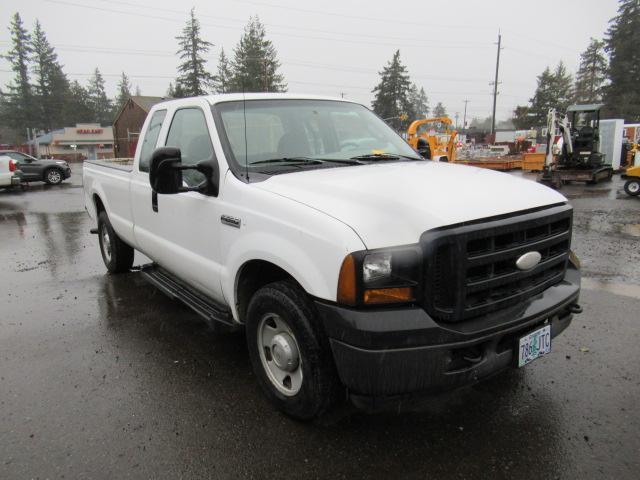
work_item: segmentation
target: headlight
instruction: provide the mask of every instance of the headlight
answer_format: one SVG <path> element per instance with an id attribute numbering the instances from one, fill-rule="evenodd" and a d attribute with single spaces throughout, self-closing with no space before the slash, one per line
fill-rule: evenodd
<path id="1" fill-rule="evenodd" d="M 362 269 L 363 273 L 363 279 L 365 284 L 371 283 L 377 280 L 385 278 L 390 276 L 392 272 L 391 261 L 392 258 L 391 253 L 373 253 L 365 256 Z"/>
<path id="2" fill-rule="evenodd" d="M 345 257 L 341 267 L 338 282 L 337 300 L 340 303 L 352 306 L 400 303 L 408 303 L 416 301 L 419 291 L 418 287 L 421 273 L 421 251 L 418 245 L 377 251 L 365 251 L 355 252 Z"/>

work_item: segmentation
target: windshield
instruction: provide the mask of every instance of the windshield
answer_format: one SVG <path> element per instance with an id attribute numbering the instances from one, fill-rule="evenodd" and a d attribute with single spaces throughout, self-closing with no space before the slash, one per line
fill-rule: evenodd
<path id="1" fill-rule="evenodd" d="M 298 160 L 297 168 L 319 164 L 323 160 L 375 159 L 381 161 L 391 161 L 403 158 L 420 159 L 415 151 L 383 121 L 362 105 L 337 101 L 309 100 L 247 100 L 244 109 L 242 101 L 226 102 L 216 105 L 215 109 L 219 112 L 226 142 L 234 162 L 243 169 L 247 163 L 252 167 L 264 169 L 267 163 L 270 168 L 279 163 L 287 164 Z M 345 165 L 340 162 L 333 162 L 331 166 Z"/>

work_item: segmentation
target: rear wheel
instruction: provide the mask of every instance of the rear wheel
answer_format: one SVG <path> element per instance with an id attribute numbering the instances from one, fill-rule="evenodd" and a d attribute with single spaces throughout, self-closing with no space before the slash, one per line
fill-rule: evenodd
<path id="1" fill-rule="evenodd" d="M 305 292 L 292 281 L 279 281 L 267 285 L 256 292 L 249 303 L 246 323 L 248 348 L 253 369 L 264 392 L 276 407 L 293 418 L 301 420 L 309 420 L 322 414 L 334 401 L 339 385 L 333 364 L 328 343 L 317 321 L 315 311 Z"/>
<path id="2" fill-rule="evenodd" d="M 64 178 L 62 173 L 59 169 L 55 168 L 51 168 L 45 172 L 45 176 L 44 179 L 47 184 L 54 185 L 60 184 Z"/>
<path id="3" fill-rule="evenodd" d="M 638 196 L 640 193 L 640 179 L 631 179 L 626 182 L 624 186 L 624 189 L 627 194 L 631 196 Z"/>
<path id="4" fill-rule="evenodd" d="M 120 273 L 129 271 L 133 264 L 134 258 L 134 249 L 128 245 L 118 237 L 110 223 L 107 213 L 103 210 L 98 217 L 98 233 L 101 252 L 104 263 L 110 273 Z"/>

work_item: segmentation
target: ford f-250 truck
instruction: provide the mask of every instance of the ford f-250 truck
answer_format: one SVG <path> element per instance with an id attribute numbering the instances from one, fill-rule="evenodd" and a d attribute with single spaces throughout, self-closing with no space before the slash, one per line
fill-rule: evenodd
<path id="1" fill-rule="evenodd" d="M 568 326 L 579 307 L 580 278 L 578 260 L 571 251 L 572 209 L 562 195 L 535 182 L 491 171 L 424 160 L 406 142 L 365 106 L 344 100 L 285 94 L 231 94 L 168 101 L 154 106 L 147 116 L 132 166 L 85 161 L 84 197 L 108 272 L 130 271 L 136 249 L 154 261 L 139 268 L 155 286 L 194 309 L 210 322 L 244 327 L 252 366 L 267 396 L 283 411 L 299 420 L 316 417 L 345 391 L 358 404 L 450 389 L 470 384 L 511 366 L 520 367 L 549 352 L 554 338 Z"/>

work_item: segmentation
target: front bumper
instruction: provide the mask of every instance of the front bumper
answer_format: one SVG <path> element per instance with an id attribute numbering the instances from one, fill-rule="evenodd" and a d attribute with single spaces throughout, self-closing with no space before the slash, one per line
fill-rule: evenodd
<path id="1" fill-rule="evenodd" d="M 328 335 L 339 377 L 352 395 L 363 397 L 389 397 L 422 392 L 434 392 L 452 389 L 474 383 L 514 364 L 514 344 L 520 336 L 548 322 L 551 326 L 552 339 L 565 330 L 572 320 L 572 307 L 578 300 L 580 289 L 580 272 L 570 266 L 562 282 L 518 305 L 474 319 L 457 323 L 445 323 L 434 320 L 421 307 L 390 308 L 371 310 L 357 310 L 318 301 L 317 307 Z"/>
<path id="2" fill-rule="evenodd" d="M 62 169 L 63 173 L 63 175 L 64 179 L 68 179 L 71 175 L 71 170 L 69 166 L 66 167 Z"/>

